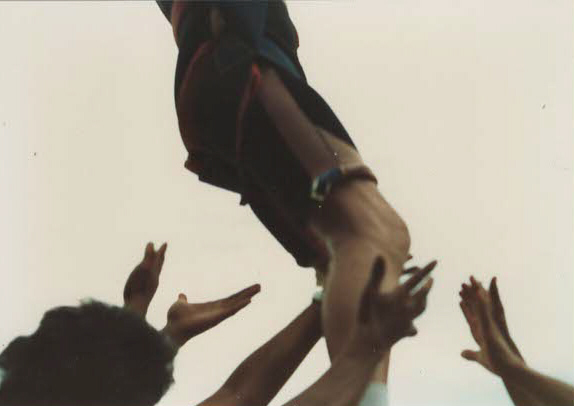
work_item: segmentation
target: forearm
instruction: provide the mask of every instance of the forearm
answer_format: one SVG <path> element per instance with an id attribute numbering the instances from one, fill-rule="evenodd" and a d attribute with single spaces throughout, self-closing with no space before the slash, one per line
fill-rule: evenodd
<path id="1" fill-rule="evenodd" d="M 574 387 L 560 381 L 539 373 L 525 365 L 509 367 L 503 374 L 504 381 L 513 387 L 520 388 L 521 392 L 526 392 L 530 398 L 535 400 L 535 405 L 554 406 L 572 406 L 574 402 Z"/>
<path id="2" fill-rule="evenodd" d="M 328 371 L 314 384 L 301 394 L 286 404 L 285 406 L 356 406 L 359 402 L 364 393 L 381 358 L 381 354 L 372 352 L 366 354 L 363 346 L 361 351 L 343 351 L 339 357 L 335 360 Z"/>
<path id="3" fill-rule="evenodd" d="M 530 394 L 527 390 L 520 387 L 507 380 L 503 380 L 507 391 L 515 406 L 545 406 L 538 399 Z"/>
<path id="4" fill-rule="evenodd" d="M 230 391 L 235 394 L 237 398 L 241 399 L 241 404 L 252 406 L 266 406 L 284 385 L 309 352 L 321 337 L 320 308 L 319 304 L 312 304 L 285 328 L 245 360 L 232 374 L 223 386 L 226 391 Z"/>
<path id="5" fill-rule="evenodd" d="M 132 299 L 124 302 L 124 308 L 133 312 L 145 318 L 150 303 L 143 299 L 139 298 L 134 298 Z"/>

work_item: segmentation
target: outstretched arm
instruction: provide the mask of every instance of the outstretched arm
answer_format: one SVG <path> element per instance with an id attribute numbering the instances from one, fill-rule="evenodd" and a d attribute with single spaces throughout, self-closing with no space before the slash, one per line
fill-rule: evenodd
<path id="1" fill-rule="evenodd" d="M 477 281 L 471 276 L 469 285 L 463 283 L 460 295 L 462 300 L 460 306 L 471 331 L 472 335 L 479 347 L 478 351 L 466 350 L 462 352 L 462 356 L 469 361 L 475 361 L 494 374 L 501 377 L 508 392 L 513 402 L 517 406 L 544 406 L 527 391 L 513 383 L 500 374 L 500 371 L 496 370 L 491 361 L 487 350 L 485 338 L 479 318 L 478 309 L 476 299 L 479 292 L 486 292 L 481 283 Z M 493 302 L 493 317 L 511 351 L 518 359 L 523 361 L 522 356 L 510 335 L 506 320 L 503 306 L 499 295 L 496 278 L 492 278 L 488 294 Z"/>
<path id="2" fill-rule="evenodd" d="M 432 286 L 431 278 L 418 290 L 414 290 L 434 268 L 437 262 L 431 263 L 421 270 L 417 269 L 411 278 L 390 293 L 384 294 L 379 293 L 384 274 L 384 263 L 379 259 L 375 264 L 371 278 L 363 294 L 359 310 L 357 327 L 347 347 L 334 361 L 331 367 L 319 380 L 300 395 L 284 406 L 356 406 L 362 397 L 375 369 L 383 356 L 396 342 L 405 337 L 416 335 L 416 330 L 412 321 L 426 309 L 426 298 Z"/>
<path id="3" fill-rule="evenodd" d="M 314 302 L 303 311 L 297 318 L 245 360 L 232 374 L 219 391 L 204 402 L 203 406 L 226 403 L 225 400 L 232 399 L 235 406 L 250 405 L 267 405 L 276 395 L 322 336 L 320 303 Z M 320 381 L 317 391 L 321 399 L 324 385 L 326 390 L 332 381 L 341 382 L 342 389 L 347 385 L 342 381 L 348 378 L 352 380 L 362 380 L 363 374 L 369 375 L 371 354 L 362 354 L 351 348 L 352 353 L 340 359 L 335 370 L 330 372 L 325 384 Z M 351 373 L 348 377 L 345 372 L 338 378 L 339 371 L 344 371 L 347 367 Z M 413 268 L 404 272 L 412 273 L 419 268 Z M 351 396 L 349 391 L 345 396 Z"/>
<path id="4" fill-rule="evenodd" d="M 512 365 L 505 369 L 503 373 L 503 379 L 522 388 L 528 388 L 527 390 L 537 401 L 536 405 L 553 406 L 572 406 L 574 403 L 574 387 L 558 380 L 542 374 L 530 368 L 524 365 Z"/>
<path id="5" fill-rule="evenodd" d="M 511 347 L 505 339 L 504 334 L 495 321 L 494 304 L 491 297 L 483 290 L 478 293 L 478 306 L 480 322 L 485 335 L 487 350 L 496 369 L 500 371 L 503 379 L 507 382 L 524 390 L 541 405 L 548 406 L 571 406 L 574 402 L 574 387 L 542 374 L 530 368 L 520 359 L 510 354 L 512 352 Z"/>
<path id="6" fill-rule="evenodd" d="M 539 373 L 527 366 L 510 337 L 504 319 L 499 317 L 504 316 L 495 279 L 491 284 L 490 293 L 483 289 L 481 285 L 473 281 L 474 288 L 469 291 L 469 302 L 474 307 L 478 317 L 478 324 L 483 336 L 483 341 L 480 352 L 491 366 L 493 372 L 499 375 L 504 381 L 514 402 L 518 406 L 526 405 L 545 406 L 571 406 L 574 402 L 574 387 Z"/>
<path id="7" fill-rule="evenodd" d="M 384 294 L 379 293 L 384 273 L 384 262 L 380 258 L 374 265 L 371 279 L 364 292 L 359 310 L 357 327 L 347 347 L 333 363 L 328 371 L 315 383 L 284 406 L 356 406 L 368 384 L 375 369 L 386 351 L 403 337 L 417 334 L 412 321 L 422 313 L 426 306 L 426 297 L 432 286 L 431 278 L 418 291 L 414 290 L 430 273 L 437 263 L 431 263 L 422 270 L 418 269 L 409 280 L 390 293 Z M 262 355 L 272 347 L 266 348 L 270 343 L 281 344 L 281 335 L 291 329 L 298 330 L 305 325 L 309 327 L 319 322 L 317 310 L 312 305 L 290 325 L 259 350 L 243 364 L 238 369 L 218 393 L 200 404 L 203 406 L 241 406 L 246 405 L 265 406 L 263 398 L 255 399 L 244 393 L 239 394 L 230 388 L 229 382 L 233 381 L 235 374 L 242 369 L 249 374 L 253 373 L 259 377 L 261 373 L 282 369 L 280 365 L 270 362 L 286 356 L 281 349 L 277 349 L 282 356 L 277 358 Z M 296 359 L 287 368 L 292 371 L 281 376 L 285 380 L 304 356 L 301 351 L 300 358 Z M 277 379 L 275 390 L 281 388 Z M 315 341 L 320 333 L 315 329 Z M 309 350 L 312 345 L 310 339 L 307 343 Z M 266 360 L 260 366 L 257 360 Z M 260 381 L 260 385 L 266 385 L 266 381 Z M 299 352 L 306 347 L 300 345 Z M 273 397 L 268 394 L 267 401 Z M 247 364 L 251 367 L 243 369 Z M 255 392 L 261 388 L 254 388 Z M 306 334 L 301 331 L 302 337 Z"/>
<path id="8" fill-rule="evenodd" d="M 528 403 L 522 403 L 523 405 L 548 406 L 572 406 L 574 403 L 574 387 L 558 380 L 545 375 L 538 372 L 524 364 L 514 364 L 504 368 L 502 375 L 504 382 L 521 389 L 520 390 L 527 395 L 527 399 L 535 400 Z M 515 402 L 517 406 L 521 405 Z"/>
<path id="9" fill-rule="evenodd" d="M 356 406 L 361 399 L 383 355 L 367 348 L 359 339 L 353 343 L 349 343 L 348 347 L 336 358 L 327 372 L 317 381 L 300 395 L 288 402 L 285 406 Z"/>
<path id="10" fill-rule="evenodd" d="M 240 364 L 224 384 L 219 391 L 200 404 L 204 406 L 230 404 L 237 406 L 263 406 L 268 404 L 285 384 L 313 347 L 321 337 L 320 307 L 319 303 L 312 303 L 293 321 Z"/>
<path id="11" fill-rule="evenodd" d="M 179 349 L 183 346 L 192 338 L 216 326 L 225 320 L 234 315 L 251 303 L 251 299 L 260 292 L 260 287 L 257 283 L 226 298 L 204 303 L 188 303 L 186 294 L 180 293 L 177 300 L 168 310 L 167 323 L 162 331 Z"/>

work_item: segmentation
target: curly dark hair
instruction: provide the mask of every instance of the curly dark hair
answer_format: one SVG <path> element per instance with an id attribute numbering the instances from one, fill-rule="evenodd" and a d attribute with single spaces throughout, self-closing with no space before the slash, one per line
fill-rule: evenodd
<path id="1" fill-rule="evenodd" d="M 46 312 L 36 332 L 29 336 L 16 338 L 0 355 L 0 367 L 4 372 L 4 378 L 0 388 L 0 404 L 8 406 L 116 406 L 145 406 L 157 404 L 173 382 L 173 362 L 177 350 L 163 335 L 135 314 L 121 308 L 91 300 L 76 307 L 59 307 Z"/>

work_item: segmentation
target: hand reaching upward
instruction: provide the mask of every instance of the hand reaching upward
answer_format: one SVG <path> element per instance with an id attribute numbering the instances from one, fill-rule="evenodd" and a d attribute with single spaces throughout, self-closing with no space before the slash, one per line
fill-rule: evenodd
<path id="1" fill-rule="evenodd" d="M 385 269 L 383 258 L 378 258 L 374 264 L 371 277 L 363 294 L 360 305 L 358 317 L 357 331 L 358 335 L 370 349 L 376 352 L 383 352 L 389 350 L 391 346 L 401 339 L 407 336 L 414 336 L 417 332 L 413 324 L 413 320 L 423 313 L 426 307 L 427 296 L 433 284 L 433 280 L 429 278 L 419 290 L 415 289 L 432 271 L 436 265 L 436 261 L 431 262 L 422 269 L 418 268 L 410 268 L 407 273 L 412 275 L 407 281 L 388 293 L 380 293 L 380 286 L 384 277 Z"/>
<path id="2" fill-rule="evenodd" d="M 510 364 L 524 364 L 524 360 L 510 335 L 498 290 L 496 278 L 491 279 L 489 291 L 485 290 L 481 283 L 471 276 L 470 285 L 463 284 L 460 294 L 462 299 L 460 305 L 475 341 L 479 346 L 479 351 L 464 350 L 461 355 L 466 359 L 477 362 L 496 375 L 501 375 L 501 369 Z"/>
<path id="3" fill-rule="evenodd" d="M 167 243 L 164 243 L 156 252 L 154 248 L 154 244 L 150 242 L 146 246 L 143 260 L 136 267 L 131 273 L 128 278 L 125 285 L 123 294 L 124 298 L 124 307 L 134 311 L 145 318 L 149 306 L 157 290 L 159 283 L 159 276 L 161 272 L 165 257 L 165 253 L 167 248 Z"/>

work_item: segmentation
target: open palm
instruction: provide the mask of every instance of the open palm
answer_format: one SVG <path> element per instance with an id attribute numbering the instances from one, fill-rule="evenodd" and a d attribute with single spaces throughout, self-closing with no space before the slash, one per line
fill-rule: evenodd
<path id="1" fill-rule="evenodd" d="M 260 291 L 260 285 L 253 285 L 224 299 L 203 303 L 188 303 L 186 295 L 180 294 L 176 302 L 170 307 L 167 317 L 168 321 L 164 331 L 177 345 L 181 347 L 190 339 L 195 336 L 200 334 L 213 327 L 235 314 L 248 305 L 253 297 Z"/>
<path id="2" fill-rule="evenodd" d="M 521 354 L 510 336 L 495 277 L 491 281 L 488 292 L 480 283 L 471 276 L 470 285 L 463 284 L 460 294 L 462 300 L 460 306 L 471 331 L 472 336 L 479 347 L 479 351 L 465 350 L 461 354 L 465 359 L 477 362 L 496 375 L 500 375 L 500 366 L 510 361 L 517 362 L 523 361 Z"/>
<path id="3" fill-rule="evenodd" d="M 478 317 L 477 310 L 473 303 L 471 303 L 469 299 L 464 299 L 460 303 L 461 309 L 469 326 L 472 335 L 476 343 L 479 347 L 479 351 L 464 350 L 461 355 L 468 360 L 476 361 L 492 373 L 498 375 L 493 366 L 486 351 L 486 341 Z"/>

